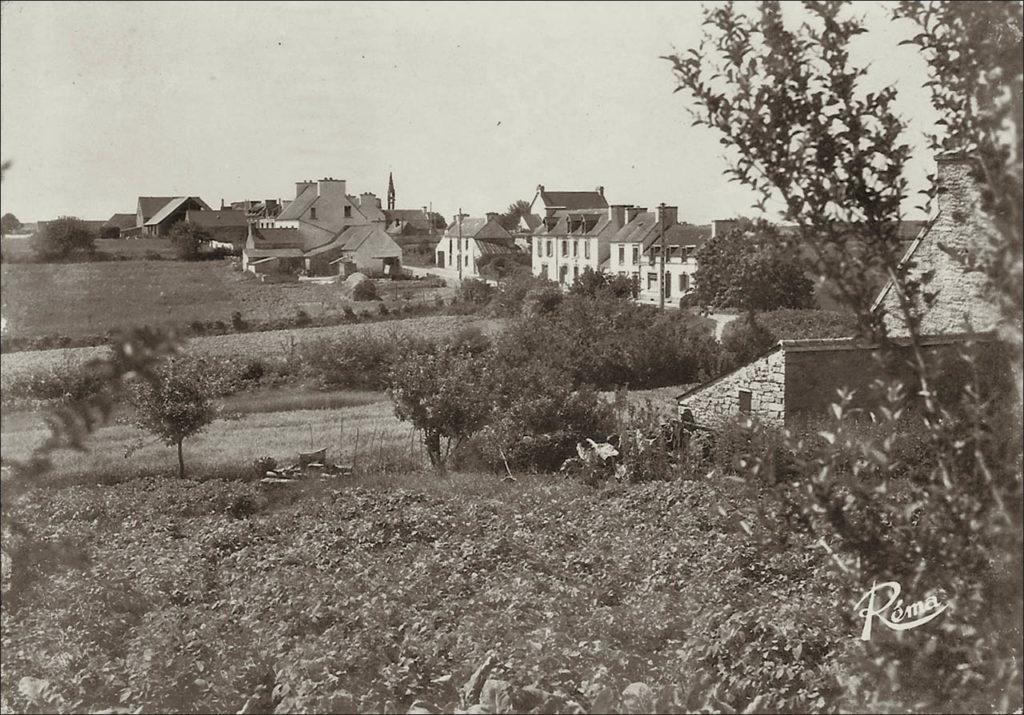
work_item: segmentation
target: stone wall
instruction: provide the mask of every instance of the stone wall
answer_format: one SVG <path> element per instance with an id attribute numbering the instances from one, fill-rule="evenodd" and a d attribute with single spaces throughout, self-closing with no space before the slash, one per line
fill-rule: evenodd
<path id="1" fill-rule="evenodd" d="M 689 409 L 698 423 L 714 427 L 739 414 L 739 390 L 751 391 L 751 415 L 768 424 L 781 425 L 785 420 L 786 355 L 780 348 L 772 352 L 737 370 L 702 387 L 679 402 L 680 411 L 685 408 Z"/>
<path id="2" fill-rule="evenodd" d="M 987 242 L 996 229 L 981 209 L 979 185 L 973 175 L 971 163 L 961 157 L 939 157 L 938 162 L 939 195 L 937 200 L 938 215 L 912 257 L 917 266 L 910 273 L 915 278 L 928 271 L 934 271 L 933 279 L 923 286 L 923 291 L 937 294 L 935 301 L 923 316 L 920 332 L 925 335 L 990 331 L 995 328 L 999 318 L 998 311 L 984 296 L 985 275 L 981 272 L 969 270 L 965 264 L 971 255 Z M 900 317 L 898 298 L 894 290 L 889 290 L 882 301 L 887 313 L 887 324 L 893 335 L 905 335 L 907 331 Z"/>

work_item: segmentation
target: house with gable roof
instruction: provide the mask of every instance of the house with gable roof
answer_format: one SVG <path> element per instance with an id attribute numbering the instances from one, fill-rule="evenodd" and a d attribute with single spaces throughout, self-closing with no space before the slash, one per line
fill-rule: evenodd
<path id="1" fill-rule="evenodd" d="M 717 228 L 731 222 L 715 222 L 710 225 L 695 225 L 679 221 L 677 207 L 662 204 L 653 211 L 631 207 L 627 209 L 627 222 L 610 241 L 610 256 L 605 268 L 609 273 L 632 278 L 638 287 L 637 302 L 661 306 L 663 295 L 665 307 L 678 307 L 680 298 L 692 290 L 697 269 L 696 250 L 714 235 Z"/>
<path id="2" fill-rule="evenodd" d="M 242 269 L 259 274 L 282 274 L 334 275 L 346 269 L 378 274 L 396 270 L 401 266 L 402 250 L 383 230 L 385 219 L 378 197 L 371 193 L 363 193 L 358 197 L 346 194 L 346 181 L 328 177 L 317 182 L 296 182 L 296 196 L 276 217 L 260 219 L 248 224 L 248 233 L 242 253 Z"/>
<path id="3" fill-rule="evenodd" d="M 796 419 L 821 416 L 842 389 L 854 391 L 853 407 L 870 407 L 872 400 L 871 383 L 879 377 L 897 377 L 913 383 L 909 367 L 909 333 L 899 311 L 895 285 L 890 281 L 880 292 L 872 307 L 883 312 L 896 357 L 883 370 L 881 360 L 885 357 L 879 346 L 857 337 L 781 341 L 763 355 L 729 373 L 677 396 L 679 415 L 709 426 L 718 426 L 739 414 L 748 414 L 767 424 L 782 426 Z M 911 279 L 925 279 L 923 289 L 934 293 L 934 299 L 922 312 L 918 339 L 927 361 L 943 366 L 945 380 L 964 380 L 958 356 L 966 343 L 990 343 L 1000 323 L 1000 312 L 985 295 L 985 277 L 963 259 L 986 243 L 996 229 L 981 207 L 981 195 L 968 158 L 955 154 L 938 157 L 938 214 L 920 230 L 902 258 Z M 983 353 L 996 358 L 984 371 L 984 380 L 1011 390 L 1014 380 L 1011 365 L 994 348 Z"/>
<path id="4" fill-rule="evenodd" d="M 604 196 L 604 186 L 598 186 L 594 191 L 548 191 L 544 185 L 538 185 L 530 207 L 530 213 L 535 215 L 542 219 L 554 216 L 560 212 L 601 209 L 608 209 L 608 204 Z"/>
<path id="5" fill-rule="evenodd" d="M 571 287 L 575 280 L 588 269 L 596 272 L 601 271 L 609 258 L 613 238 L 626 222 L 634 207 L 622 205 L 613 205 L 606 208 L 561 210 L 543 219 L 533 233 L 531 263 L 534 275 L 548 279 L 566 288 Z"/>
<path id="6" fill-rule="evenodd" d="M 174 224 L 185 220 L 187 212 L 207 211 L 211 210 L 210 206 L 198 196 L 180 196 L 178 197 L 139 197 L 137 206 L 135 234 L 150 237 L 167 235 Z"/>
<path id="7" fill-rule="evenodd" d="M 511 234 L 502 226 L 497 213 L 490 212 L 485 218 L 456 214 L 435 248 L 436 267 L 453 271 L 459 271 L 462 278 L 479 278 L 479 261 L 484 255 L 507 254 L 516 254 L 520 252 Z"/>

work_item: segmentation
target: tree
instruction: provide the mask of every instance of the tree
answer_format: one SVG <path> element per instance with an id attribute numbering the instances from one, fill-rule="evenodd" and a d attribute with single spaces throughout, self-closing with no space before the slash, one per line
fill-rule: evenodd
<path id="1" fill-rule="evenodd" d="M 635 298 L 638 294 L 638 284 L 636 279 L 628 276 L 609 275 L 601 271 L 595 271 L 589 267 L 585 267 L 582 273 L 575 278 L 569 292 L 573 295 L 592 297 L 603 294 L 618 298 Z"/>
<path id="2" fill-rule="evenodd" d="M 388 380 L 388 391 L 399 419 L 409 421 L 422 432 L 424 444 L 431 466 L 443 470 L 449 456 L 470 436 L 486 424 L 492 408 L 488 386 L 488 373 L 485 360 L 478 358 L 464 345 L 449 342 L 438 346 L 410 346 L 405 356 L 392 367 Z M 442 439 L 446 444 L 442 451 Z"/>
<path id="3" fill-rule="evenodd" d="M 132 384 L 131 401 L 136 413 L 136 425 L 161 439 L 168 445 L 177 447 L 179 479 L 185 477 L 185 467 L 183 453 L 183 443 L 185 439 L 198 433 L 214 420 L 216 410 L 213 401 L 214 383 L 210 369 L 204 362 L 193 358 L 176 357 L 168 360 L 155 369 L 155 379 L 147 381 L 138 381 Z"/>
<path id="4" fill-rule="evenodd" d="M 506 212 L 501 215 L 499 220 L 502 226 L 508 231 L 512 231 L 517 228 L 522 217 L 530 214 L 530 202 L 523 200 L 518 200 L 510 204 Z"/>
<path id="5" fill-rule="evenodd" d="M 203 244 L 209 241 L 211 237 L 208 231 L 202 227 L 187 221 L 182 221 L 173 225 L 169 235 L 177 258 L 181 260 L 195 260 L 199 257 Z"/>
<path id="6" fill-rule="evenodd" d="M 5 213 L 0 219 L 0 234 L 5 235 L 15 232 L 22 227 L 23 224 L 11 213 Z"/>
<path id="7" fill-rule="evenodd" d="M 31 238 L 32 249 L 40 259 L 48 260 L 66 258 L 76 253 L 82 252 L 91 253 L 95 250 L 93 233 L 89 230 L 85 223 L 75 217 L 61 217 L 40 225 L 40 230 Z"/>
<path id="8" fill-rule="evenodd" d="M 814 306 L 814 284 L 807 276 L 803 263 L 770 224 L 742 219 L 731 230 L 710 239 L 697 250 L 696 257 L 698 268 L 695 278 L 695 299 L 699 304 L 717 308 L 736 308 L 747 312 L 772 310 L 780 308 L 808 308 Z"/>
<path id="9" fill-rule="evenodd" d="M 750 13 L 732 4 L 705 10 L 705 35 L 699 47 L 670 57 L 679 85 L 695 102 L 694 121 L 715 130 L 729 153 L 731 176 L 756 191 L 760 207 L 778 201 L 784 221 L 792 222 L 819 275 L 829 280 L 866 333 L 879 341 L 883 357 L 908 359 L 915 375 L 910 385 L 890 382 L 881 405 L 869 415 L 891 436 L 907 406 L 907 392 L 919 395 L 928 458 L 912 465 L 910 479 L 893 479 L 897 458 L 891 438 L 859 436 L 852 426 L 849 394 L 832 406 L 835 418 L 813 438 L 787 433 L 784 443 L 793 456 L 792 484 L 780 489 L 782 513 L 799 514 L 795 523 L 834 545 L 835 576 L 856 590 L 875 579 L 900 582 L 906 591 L 919 592 L 941 585 L 957 602 L 932 642 L 879 640 L 859 650 L 858 670 L 873 684 L 838 709 L 901 709 L 911 702 L 915 708 L 1012 710 L 1021 708 L 1021 476 L 1020 405 L 1006 405 L 1012 387 L 983 392 L 984 381 L 1000 373 L 987 368 L 985 358 L 1005 352 L 992 343 L 980 351 L 968 348 L 957 366 L 937 365 L 926 357 L 918 327 L 930 300 L 926 279 L 911 279 L 897 234 L 907 187 L 904 169 L 910 156 L 904 125 L 894 110 L 895 87 L 867 92 L 862 82 L 867 70 L 851 62 L 850 41 L 867 30 L 843 2 L 804 3 L 805 22 L 788 24 L 778 2 L 766 2 Z M 1019 358 L 1021 289 L 1021 144 L 1022 10 L 1016 3 L 904 3 L 895 16 L 912 18 L 922 30 L 911 42 L 921 47 L 931 67 L 933 97 L 949 133 L 932 145 L 966 150 L 978 165 L 988 211 L 1000 230 L 980 261 L 1016 332 L 1006 340 Z M 871 309 L 879 271 L 892 280 L 898 316 L 909 332 L 909 347 L 901 352 L 889 342 L 883 312 Z M 745 456 L 743 473 L 755 482 L 773 468 L 771 455 Z M 935 386 L 957 368 L 973 379 L 958 381 L 951 397 Z M 976 685 L 991 682 L 988 693 Z"/>
<path id="10" fill-rule="evenodd" d="M 104 224 L 100 229 L 99 234 L 99 238 L 104 239 L 118 239 L 120 236 L 120 229 L 118 226 L 110 224 Z"/>
<path id="11" fill-rule="evenodd" d="M 483 254 L 477 261 L 477 269 L 482 276 L 496 280 L 502 280 L 514 273 L 521 272 L 530 272 L 531 258 L 529 254 L 520 252 L 506 254 L 502 253 Z"/>

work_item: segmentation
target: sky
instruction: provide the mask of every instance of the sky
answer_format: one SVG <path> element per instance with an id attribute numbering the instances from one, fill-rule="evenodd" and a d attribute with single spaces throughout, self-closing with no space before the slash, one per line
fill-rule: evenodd
<path id="1" fill-rule="evenodd" d="M 751 213 L 752 194 L 722 175 L 727 165 L 715 133 L 692 125 L 685 93 L 677 93 L 669 63 L 660 56 L 698 44 L 701 15 L 699 3 L 361 3 L 105 2 L 58 3 L 13 1 L 0 6 L 0 157 L 13 163 L 0 188 L 0 208 L 25 222 L 67 215 L 103 220 L 116 212 L 134 213 L 139 195 L 197 195 L 216 208 L 222 199 L 293 198 L 295 181 L 329 176 L 346 179 L 348 192 L 385 194 L 389 172 L 394 172 L 398 208 L 429 206 L 449 217 L 460 209 L 474 215 L 503 210 L 516 199 L 532 199 L 538 183 L 552 190 L 585 190 L 604 185 L 608 201 L 653 207 L 662 202 L 679 207 L 679 219 L 697 223 Z M 917 135 L 933 122 L 923 62 L 914 48 L 897 46 L 911 28 L 891 21 L 883 3 L 857 3 L 871 31 L 860 36 L 853 56 L 872 61 L 870 82 L 900 88 L 898 107 Z M 911 185 L 919 190 L 935 162 L 917 138 Z"/>

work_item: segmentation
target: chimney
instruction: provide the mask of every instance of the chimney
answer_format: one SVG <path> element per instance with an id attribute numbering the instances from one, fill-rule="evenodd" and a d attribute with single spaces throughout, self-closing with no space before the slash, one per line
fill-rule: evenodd
<path id="1" fill-rule="evenodd" d="M 625 219 L 627 207 L 626 205 L 609 205 L 609 221 L 617 227 L 622 227 L 625 223 Z"/>
<path id="2" fill-rule="evenodd" d="M 496 212 L 487 212 L 486 215 L 488 221 L 495 220 L 499 220 L 500 218 L 500 214 Z"/>
<path id="3" fill-rule="evenodd" d="M 601 195 L 601 197 L 604 197 L 604 187 L 602 186 L 597 186 L 596 189 L 595 189 L 597 193 Z"/>
<path id="4" fill-rule="evenodd" d="M 537 193 L 542 193 L 546 190 L 545 189 L 544 185 L 540 184 L 537 187 Z"/>
<path id="5" fill-rule="evenodd" d="M 312 186 L 315 186 L 315 182 L 307 180 L 307 181 L 296 182 L 296 199 L 308 188 Z"/>
<path id="6" fill-rule="evenodd" d="M 359 201 L 359 207 L 374 207 L 380 210 L 381 206 L 381 201 L 373 192 L 364 192 L 360 194 Z"/>
<path id="7" fill-rule="evenodd" d="M 674 206 L 667 206 L 663 203 L 656 208 L 656 217 L 659 225 L 663 225 L 667 228 L 677 223 L 678 223 L 678 207 Z"/>
<path id="8" fill-rule="evenodd" d="M 625 206 L 625 222 L 629 223 L 636 219 L 641 213 L 646 213 L 646 207 L 630 206 Z"/>
<path id="9" fill-rule="evenodd" d="M 718 219 L 712 221 L 711 225 L 712 225 L 711 237 L 714 238 L 726 234 L 736 225 L 736 219 Z"/>
<path id="10" fill-rule="evenodd" d="M 346 181 L 326 177 L 318 182 L 318 196 L 332 199 L 345 199 L 346 193 Z"/>
<path id="11" fill-rule="evenodd" d="M 225 209 L 225 200 L 222 196 L 221 200 L 221 204 L 220 209 L 223 210 Z"/>

